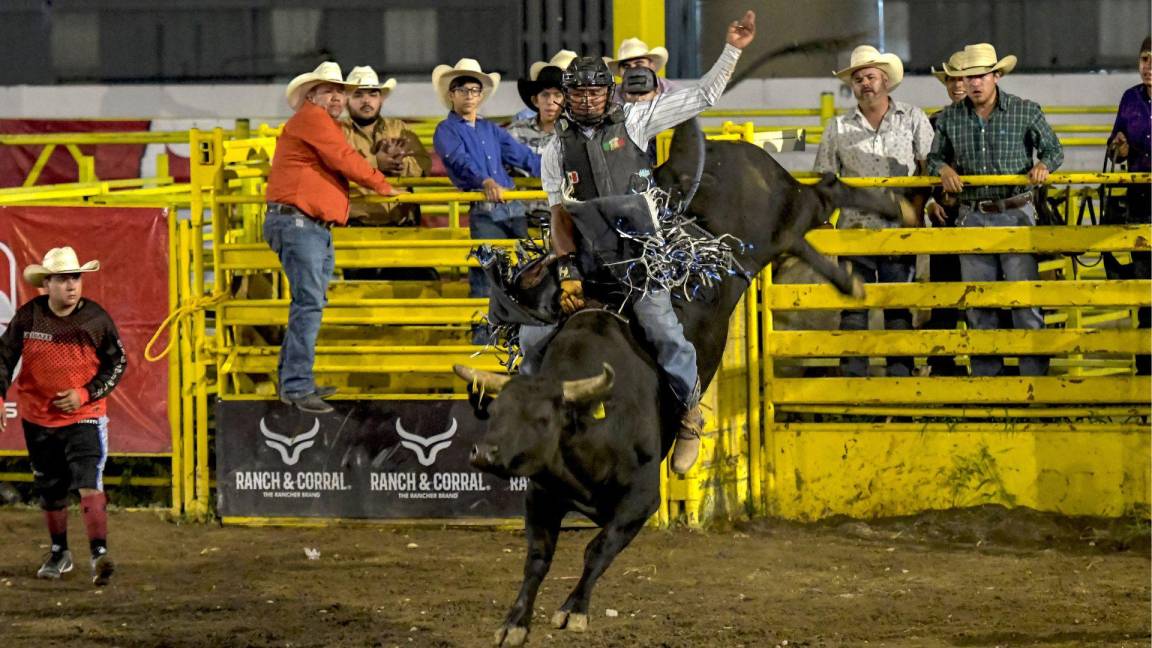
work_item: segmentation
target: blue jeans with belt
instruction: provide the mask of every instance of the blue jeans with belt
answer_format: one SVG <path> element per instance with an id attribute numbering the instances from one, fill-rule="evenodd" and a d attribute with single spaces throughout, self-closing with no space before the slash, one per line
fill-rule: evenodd
<path id="1" fill-rule="evenodd" d="M 964 282 L 1023 281 L 1038 281 L 1038 259 L 1031 253 L 1008 253 L 1004 254 L 960 254 L 961 275 Z M 1029 203 L 1021 207 L 998 212 L 983 212 L 966 205 L 960 206 L 957 224 L 958 228 L 1035 226 L 1037 217 L 1035 206 Z M 969 308 L 966 313 L 969 330 L 990 330 L 999 328 L 998 308 Z M 1044 319 L 1040 308 L 1012 308 L 1012 328 L 1038 330 L 1044 328 Z M 971 362 L 972 376 L 995 376 L 1002 372 L 1004 365 L 1003 356 L 982 356 L 972 355 Z M 1023 376 L 1043 376 L 1047 374 L 1051 358 L 1044 356 L 1024 356 L 1019 359 L 1019 373 Z"/>
<path id="2" fill-rule="evenodd" d="M 313 370 L 316 341 L 320 327 L 323 310 L 327 302 L 326 290 L 334 271 L 334 250 L 330 227 L 306 215 L 292 206 L 271 203 L 266 216 L 263 231 L 264 239 L 278 256 L 289 283 L 291 299 L 287 326 L 278 361 L 279 390 L 282 396 L 293 398 L 313 393 L 315 389 Z"/>

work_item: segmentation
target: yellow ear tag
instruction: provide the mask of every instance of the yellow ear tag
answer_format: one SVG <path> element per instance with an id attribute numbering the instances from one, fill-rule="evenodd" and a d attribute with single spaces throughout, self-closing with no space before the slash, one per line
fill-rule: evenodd
<path id="1" fill-rule="evenodd" d="M 606 415 L 604 404 L 603 402 L 598 402 L 592 413 L 593 418 L 600 420 L 604 419 Z"/>

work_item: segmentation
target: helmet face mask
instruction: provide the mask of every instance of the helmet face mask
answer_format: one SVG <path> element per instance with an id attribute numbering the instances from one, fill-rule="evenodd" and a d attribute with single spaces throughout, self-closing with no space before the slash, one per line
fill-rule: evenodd
<path id="1" fill-rule="evenodd" d="M 562 75 L 562 84 L 565 97 L 565 113 L 572 121 L 585 126 L 595 126 L 602 122 L 608 110 L 615 84 L 612 74 L 602 59 L 595 57 L 580 57 L 573 60 Z"/>

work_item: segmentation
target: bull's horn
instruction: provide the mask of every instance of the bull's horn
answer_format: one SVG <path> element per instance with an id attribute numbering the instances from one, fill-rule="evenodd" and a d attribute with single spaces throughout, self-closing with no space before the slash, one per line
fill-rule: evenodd
<path id="1" fill-rule="evenodd" d="M 482 370 L 477 370 L 467 366 L 457 364 L 453 366 L 453 370 L 456 375 L 468 383 L 474 389 L 485 392 L 493 396 L 497 395 L 510 379 L 510 376 Z"/>
<path id="2" fill-rule="evenodd" d="M 584 379 L 563 381 L 563 394 L 565 403 L 586 403 L 603 400 L 609 393 L 614 383 L 614 372 L 610 364 L 604 362 L 602 374 Z"/>

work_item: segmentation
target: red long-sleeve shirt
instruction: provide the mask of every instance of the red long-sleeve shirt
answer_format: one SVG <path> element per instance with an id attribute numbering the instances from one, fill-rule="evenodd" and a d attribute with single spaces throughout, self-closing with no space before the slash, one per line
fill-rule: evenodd
<path id="1" fill-rule="evenodd" d="M 122 378 L 127 362 L 118 332 L 108 313 L 95 302 L 83 299 L 69 315 L 61 318 L 50 310 L 47 295 L 40 295 L 21 306 L 0 338 L 0 399 L 7 393 L 17 362 L 23 361 L 14 385 L 21 418 L 45 427 L 60 427 L 86 420 L 98 419 L 106 415 L 106 397 Z M 77 389 L 83 404 L 72 412 L 65 412 L 52 404 L 59 393 L 71 389 Z"/>
<path id="2" fill-rule="evenodd" d="M 349 210 L 348 179 L 381 194 L 390 193 L 392 189 L 382 173 L 373 167 L 348 144 L 338 123 L 323 108 L 306 101 L 285 124 L 277 143 L 266 189 L 266 201 L 292 205 L 314 218 L 343 225 L 347 222 Z"/>

